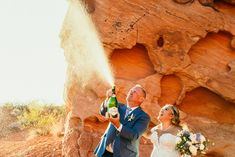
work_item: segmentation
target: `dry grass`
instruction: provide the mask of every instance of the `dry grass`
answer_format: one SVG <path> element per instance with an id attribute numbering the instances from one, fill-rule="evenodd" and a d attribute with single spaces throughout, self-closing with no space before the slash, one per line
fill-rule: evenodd
<path id="1" fill-rule="evenodd" d="M 60 123 L 63 118 L 65 113 L 64 106 L 60 106 L 53 104 L 43 104 L 39 102 L 35 101 L 25 104 L 19 104 L 7 103 L 1 106 L 0 109 L 0 137 L 4 137 L 13 132 L 26 129 L 32 129 L 38 135 L 46 135 L 50 134 L 55 130 L 55 126 L 59 126 L 58 123 Z"/>

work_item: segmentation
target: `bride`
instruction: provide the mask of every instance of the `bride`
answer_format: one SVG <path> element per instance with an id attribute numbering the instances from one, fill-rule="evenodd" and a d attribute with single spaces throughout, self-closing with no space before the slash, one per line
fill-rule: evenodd
<path id="1" fill-rule="evenodd" d="M 151 154 L 151 157 L 180 157 L 180 156 L 179 152 L 175 149 L 176 143 L 176 136 L 177 132 L 181 130 L 180 126 L 179 125 L 180 122 L 179 117 L 179 112 L 178 110 L 175 106 L 168 104 L 164 106 L 160 110 L 158 118 L 160 124 L 156 126 L 151 129 L 151 132 L 149 137 L 154 147 Z"/>

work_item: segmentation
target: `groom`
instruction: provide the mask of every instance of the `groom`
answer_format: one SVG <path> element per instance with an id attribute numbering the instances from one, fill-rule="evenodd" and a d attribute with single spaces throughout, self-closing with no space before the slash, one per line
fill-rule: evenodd
<path id="1" fill-rule="evenodd" d="M 146 97 L 145 90 L 139 85 L 137 85 L 132 88 L 129 91 L 126 98 L 127 104 L 119 104 L 118 110 L 119 112 L 118 117 L 116 118 L 109 117 L 108 120 L 110 121 L 109 125 L 106 130 L 94 152 L 97 157 L 139 157 L 139 142 L 140 138 L 147 128 L 149 123 L 150 119 L 149 115 L 142 110 L 140 106 Z M 107 111 L 107 106 L 106 102 L 111 95 L 111 90 L 107 91 L 107 96 L 106 100 L 102 103 L 100 112 L 104 117 Z"/>

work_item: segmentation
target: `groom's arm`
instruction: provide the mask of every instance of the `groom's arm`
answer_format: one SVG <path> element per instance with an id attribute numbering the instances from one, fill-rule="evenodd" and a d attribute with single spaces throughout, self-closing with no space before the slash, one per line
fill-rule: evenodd
<path id="1" fill-rule="evenodd" d="M 120 132 L 120 136 L 122 137 L 130 140 L 137 139 L 147 130 L 149 124 L 150 118 L 147 114 L 145 114 L 139 118 L 135 123 L 134 127 L 130 128 L 126 126 L 122 125 L 121 131 Z"/>

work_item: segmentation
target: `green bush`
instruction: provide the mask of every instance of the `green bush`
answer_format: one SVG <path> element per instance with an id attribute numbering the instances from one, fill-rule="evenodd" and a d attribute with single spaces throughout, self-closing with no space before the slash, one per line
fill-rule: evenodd
<path id="1" fill-rule="evenodd" d="M 46 135 L 50 133 L 51 127 L 55 124 L 60 121 L 60 119 L 64 116 L 65 112 L 63 111 L 65 111 L 63 106 L 56 106 L 52 104 L 42 104 L 35 102 L 31 103 L 30 103 L 19 109 L 22 111 L 20 115 L 18 116 L 17 117 L 23 128 L 32 128 L 36 129 L 38 134 L 42 135 Z"/>

